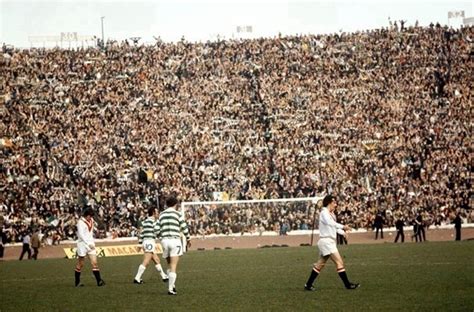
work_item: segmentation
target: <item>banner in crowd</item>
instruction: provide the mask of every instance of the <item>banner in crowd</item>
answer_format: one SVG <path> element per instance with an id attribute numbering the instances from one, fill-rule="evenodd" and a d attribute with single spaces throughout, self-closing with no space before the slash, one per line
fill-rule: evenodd
<path id="1" fill-rule="evenodd" d="M 228 201 L 229 199 L 229 194 L 226 192 L 213 192 L 212 195 L 213 200 L 216 201 Z"/>
<path id="2" fill-rule="evenodd" d="M 379 140 L 364 140 L 360 142 L 362 143 L 362 145 L 365 149 L 367 151 L 375 151 L 378 147 Z"/>
<path id="3" fill-rule="evenodd" d="M 97 256 L 100 257 L 126 256 L 133 255 L 138 255 L 143 254 L 142 247 L 138 245 L 116 245 L 114 246 L 104 246 L 96 247 Z M 67 258 L 72 259 L 77 258 L 76 247 L 69 248 L 63 248 Z M 162 254 L 162 249 L 161 244 L 157 243 L 155 249 L 155 253 Z"/>

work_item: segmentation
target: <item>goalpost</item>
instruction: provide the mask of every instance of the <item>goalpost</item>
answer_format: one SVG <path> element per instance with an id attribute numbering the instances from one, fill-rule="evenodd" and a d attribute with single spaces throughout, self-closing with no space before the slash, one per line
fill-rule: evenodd
<path id="1" fill-rule="evenodd" d="M 181 202 L 181 210 L 187 221 L 192 235 L 202 236 L 213 235 L 234 235 L 237 233 L 240 235 L 269 235 L 270 232 L 274 235 L 285 235 L 291 231 L 298 231 L 301 233 L 306 233 L 311 232 L 311 245 L 312 243 L 315 217 L 317 210 L 316 204 L 324 198 L 321 195 L 314 197 L 288 198 L 274 199 L 240 200 Z"/>

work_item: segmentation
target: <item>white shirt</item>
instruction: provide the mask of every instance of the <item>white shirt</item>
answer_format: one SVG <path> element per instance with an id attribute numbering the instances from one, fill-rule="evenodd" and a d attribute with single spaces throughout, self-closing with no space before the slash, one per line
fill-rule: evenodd
<path id="1" fill-rule="evenodd" d="M 28 235 L 24 235 L 26 236 L 23 236 L 22 240 L 23 244 L 30 244 L 30 236 Z"/>
<path id="2" fill-rule="evenodd" d="M 336 222 L 336 218 L 335 214 L 330 212 L 328 208 L 323 208 L 321 211 L 319 221 L 319 226 L 320 238 L 331 238 L 335 240 L 337 236 L 337 233 L 343 235 L 344 233 L 342 224 Z"/>
<path id="3" fill-rule="evenodd" d="M 94 229 L 94 222 L 91 218 L 91 222 L 87 221 L 84 217 L 81 217 L 78 222 L 77 225 L 77 232 L 78 242 L 83 242 L 87 244 L 88 245 L 94 244 L 94 239 L 93 235 Z"/>

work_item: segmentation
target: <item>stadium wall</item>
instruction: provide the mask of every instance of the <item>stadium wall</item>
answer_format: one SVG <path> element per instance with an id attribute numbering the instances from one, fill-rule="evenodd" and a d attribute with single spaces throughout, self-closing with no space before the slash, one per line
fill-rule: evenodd
<path id="1" fill-rule="evenodd" d="M 192 246 L 191 250 L 214 250 L 246 248 L 285 247 L 294 247 L 304 245 L 309 245 L 311 242 L 311 231 L 293 231 L 285 235 L 281 236 L 273 232 L 265 232 L 261 235 L 248 233 L 227 235 L 215 235 L 203 237 L 194 237 L 192 241 Z M 350 233 L 348 238 L 349 244 L 369 244 L 392 243 L 396 232 L 394 228 L 386 228 L 384 231 L 384 239 L 374 240 L 375 233 L 373 231 L 359 230 Z M 67 258 L 63 248 L 71 248 L 75 247 L 75 243 L 70 241 L 65 241 L 58 245 L 41 247 L 39 254 L 39 259 L 58 258 Z M 426 231 L 427 243 L 431 241 L 454 241 L 454 229 L 452 225 L 447 225 L 437 228 L 431 228 Z M 137 246 L 138 242 L 136 238 L 118 238 L 116 239 L 107 239 L 97 240 L 97 246 L 101 247 L 123 245 Z M 4 258 L 0 260 L 18 260 L 22 248 L 20 244 L 6 245 Z M 474 224 L 464 224 L 462 230 L 462 240 L 474 240 Z M 413 232 L 411 227 L 405 227 L 405 243 L 413 243 L 412 236 Z M 317 241 L 318 237 L 316 230 L 313 239 L 313 246 Z"/>

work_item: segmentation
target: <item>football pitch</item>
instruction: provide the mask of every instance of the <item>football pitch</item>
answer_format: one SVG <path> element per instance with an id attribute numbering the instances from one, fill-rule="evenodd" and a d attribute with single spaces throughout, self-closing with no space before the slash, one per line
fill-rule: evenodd
<path id="1" fill-rule="evenodd" d="M 163 283 L 151 263 L 142 277 L 146 284 L 136 285 L 131 282 L 143 257 L 135 256 L 99 258 L 102 276 L 107 283 L 106 287 L 97 287 L 88 262 L 82 274 L 83 288 L 73 287 L 75 260 L 62 259 L 46 260 L 8 261 L 0 263 L 0 311 L 186 311 L 410 311 L 474 311 L 474 241 L 458 242 L 429 242 L 418 244 L 385 244 L 340 246 L 339 250 L 344 258 L 349 279 L 362 285 L 360 289 L 347 291 L 336 273 L 334 264 L 329 262 L 316 281 L 317 292 L 303 291 L 303 286 L 317 257 L 317 247 L 293 247 L 200 251 L 191 251 L 181 258 L 176 286 L 179 296 L 167 296 L 167 284 Z"/>

